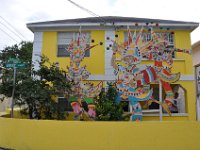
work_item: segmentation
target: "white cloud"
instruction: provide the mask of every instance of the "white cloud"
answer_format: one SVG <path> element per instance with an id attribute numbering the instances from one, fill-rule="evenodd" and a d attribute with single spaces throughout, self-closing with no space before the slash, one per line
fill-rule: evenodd
<path id="1" fill-rule="evenodd" d="M 123 0 L 103 0 L 99 1 L 89 0 L 74 0 L 75 2 L 99 15 L 106 16 L 122 16 L 144 18 L 148 18 L 161 19 L 174 20 L 187 21 L 200 22 L 200 18 L 199 16 L 200 12 L 199 5 L 197 0 L 181 0 L 183 1 L 175 0 L 162 1 L 160 0 Z M 26 27 L 26 23 L 31 22 L 65 19 L 87 17 L 91 17 L 91 15 L 84 11 L 78 8 L 66 0 L 10 0 L 1 0 L 0 11 L 0 15 L 13 25 L 18 30 L 26 37 L 26 40 L 33 40 L 33 34 Z M 0 50 L 6 45 L 10 45 L 16 43 L 16 42 L 0 31 Z M 200 40 L 200 30 L 198 27 L 191 35 L 192 43 Z M 21 40 L 17 37 L 16 37 L 0 24 L 0 28 L 9 33 L 14 38 L 18 41 Z M 1 17 L 0 19 L 1 23 L 2 21 Z"/>

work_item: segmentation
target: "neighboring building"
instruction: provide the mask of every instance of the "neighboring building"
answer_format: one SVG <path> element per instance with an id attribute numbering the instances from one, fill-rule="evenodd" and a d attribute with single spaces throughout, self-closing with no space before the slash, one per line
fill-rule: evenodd
<path id="1" fill-rule="evenodd" d="M 87 53 L 83 63 L 87 65 L 87 68 L 92 75 L 90 76 L 89 80 L 97 83 L 102 80 L 105 81 L 113 81 L 115 78 L 113 73 L 113 69 L 111 65 L 112 49 L 112 44 L 115 39 L 119 41 L 124 42 L 127 38 L 127 28 L 134 31 L 135 30 L 139 31 L 142 25 L 146 31 L 142 35 L 145 41 L 151 40 L 151 38 L 147 31 L 148 31 L 149 27 L 153 27 L 154 32 L 158 34 L 162 33 L 166 33 L 170 46 L 182 49 L 191 49 L 191 44 L 190 33 L 200 24 L 192 22 L 174 21 L 169 20 L 147 19 L 141 18 L 119 17 L 93 17 L 89 18 L 85 18 L 53 21 L 31 23 L 27 24 L 27 26 L 34 34 L 33 57 L 33 61 L 39 59 L 38 55 L 44 54 L 53 62 L 58 62 L 61 68 L 66 69 L 67 64 L 69 67 L 69 56 L 65 49 L 68 45 L 72 38 L 76 37 L 79 31 L 91 37 L 91 43 L 87 44 L 100 44 Z M 172 111 L 172 117 L 170 117 L 165 113 L 163 113 L 163 120 L 196 120 L 195 96 L 195 92 L 194 71 L 192 65 L 192 56 L 184 53 L 179 53 L 177 52 L 173 54 L 174 60 L 172 71 L 173 73 L 180 72 L 181 76 L 179 81 L 171 85 L 176 96 L 177 104 L 177 109 Z M 159 114 L 163 111 L 156 105 L 151 105 L 148 110 L 144 110 L 144 120 L 159 120 Z M 154 88 L 154 97 L 159 99 L 159 86 L 155 84 L 150 85 Z M 142 64 L 151 64 L 154 62 L 144 59 L 143 58 Z M 128 107 L 124 108 L 128 111 Z"/>
<path id="2" fill-rule="evenodd" d="M 200 64 L 200 58 L 199 60 L 200 56 L 200 41 L 197 42 L 192 45 L 192 52 L 193 62 L 193 66 L 199 66 Z"/>
<path id="3" fill-rule="evenodd" d="M 200 118 L 200 41 L 197 42 L 192 45 L 192 51 L 193 63 L 194 68 L 195 66 L 195 71 L 196 87 L 196 97 L 197 101 L 196 104 L 197 108 L 196 106 L 197 110 L 197 119 L 199 122 Z"/>

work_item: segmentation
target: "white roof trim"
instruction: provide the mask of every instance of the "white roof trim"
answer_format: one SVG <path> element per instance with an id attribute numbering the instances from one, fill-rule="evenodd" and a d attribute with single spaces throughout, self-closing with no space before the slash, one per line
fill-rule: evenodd
<path id="1" fill-rule="evenodd" d="M 115 24 L 109 23 L 104 23 L 106 24 L 98 23 L 75 23 L 71 24 L 65 23 L 54 23 L 42 24 L 44 23 L 38 24 L 29 24 L 26 26 L 30 28 L 33 27 L 68 27 L 83 26 L 110 26 L 135 26 L 135 24 L 133 23 L 122 22 L 118 23 L 113 23 Z M 159 23 L 159 26 L 164 26 L 169 27 L 167 26 L 182 27 L 188 27 L 188 26 L 192 27 L 196 27 L 199 25 L 197 24 L 193 24 L 189 23 L 183 24 L 175 24 L 173 23 L 169 24 L 163 23 Z M 138 23 L 139 26 L 146 26 L 146 23 Z M 148 25 L 149 27 L 153 25 L 150 25 L 152 24 Z M 153 26 L 155 26 L 154 24 Z"/>

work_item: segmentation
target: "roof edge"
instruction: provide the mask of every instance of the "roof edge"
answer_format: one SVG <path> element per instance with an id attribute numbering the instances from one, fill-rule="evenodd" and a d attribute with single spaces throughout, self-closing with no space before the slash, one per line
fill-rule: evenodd
<path id="1" fill-rule="evenodd" d="M 192 49 L 194 49 L 198 46 L 200 45 L 200 40 L 198 41 L 193 44 L 192 45 Z"/>

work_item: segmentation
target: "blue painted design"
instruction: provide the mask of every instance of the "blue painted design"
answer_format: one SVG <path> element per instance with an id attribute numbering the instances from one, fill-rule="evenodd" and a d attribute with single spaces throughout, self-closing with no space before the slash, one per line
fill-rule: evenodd
<path id="1" fill-rule="evenodd" d="M 134 73 L 140 70 L 138 69 L 140 68 L 134 68 L 132 71 L 132 73 Z"/>
<path id="2" fill-rule="evenodd" d="M 140 59 L 140 51 L 138 47 L 135 47 L 135 56 L 139 57 Z"/>
<path id="3" fill-rule="evenodd" d="M 154 81 L 154 77 L 150 69 L 148 68 L 147 67 L 147 72 L 150 78 L 150 80 L 149 78 L 150 82 Z"/>
<path id="4" fill-rule="evenodd" d="M 121 100 L 121 97 L 119 97 L 123 94 L 120 92 L 119 91 L 115 99 L 115 102 L 119 104 Z"/>
<path id="5" fill-rule="evenodd" d="M 145 85 L 145 82 L 143 77 L 141 80 L 141 84 L 144 85 Z"/>
<path id="6" fill-rule="evenodd" d="M 142 115 L 132 115 L 131 118 L 132 122 L 133 121 L 139 120 L 142 121 Z"/>

